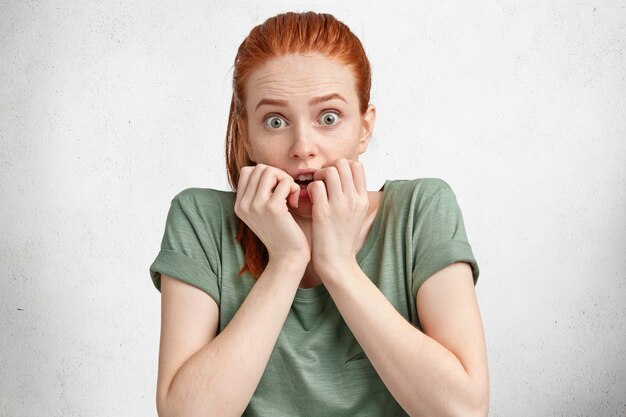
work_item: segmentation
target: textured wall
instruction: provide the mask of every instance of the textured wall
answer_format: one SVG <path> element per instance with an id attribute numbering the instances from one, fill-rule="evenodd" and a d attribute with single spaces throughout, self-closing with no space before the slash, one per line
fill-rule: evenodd
<path id="1" fill-rule="evenodd" d="M 387 9 L 379 2 L 254 2 L 150 2 L 52 0 L 21 2 L 0 1 L 0 230 L 0 416 L 154 416 L 161 298 L 149 279 L 148 267 L 157 254 L 171 197 L 186 187 L 226 188 L 222 149 L 230 97 L 231 66 L 237 47 L 252 26 L 280 11 L 310 9 L 332 13 L 349 25 L 363 42 L 373 65 L 372 100 L 379 110 L 374 139 L 364 160 L 370 190 L 380 186 L 385 178 L 441 177 L 453 186 L 464 214 L 467 231 L 482 271 L 477 288 L 489 346 L 492 416 L 626 416 L 626 6 L 623 1 L 433 2 L 396 3 Z"/>

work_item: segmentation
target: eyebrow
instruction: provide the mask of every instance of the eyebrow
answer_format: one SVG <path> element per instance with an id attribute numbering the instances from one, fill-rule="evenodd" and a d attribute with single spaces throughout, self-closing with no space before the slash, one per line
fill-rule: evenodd
<path id="1" fill-rule="evenodd" d="M 313 98 L 309 103 L 309 105 L 313 105 L 317 104 L 334 99 L 338 99 L 342 100 L 347 103 L 346 99 L 339 94 L 333 93 L 327 95 Z M 266 99 L 262 99 L 256 106 L 255 111 L 262 105 L 274 105 L 286 107 L 288 102 L 284 100 Z"/>

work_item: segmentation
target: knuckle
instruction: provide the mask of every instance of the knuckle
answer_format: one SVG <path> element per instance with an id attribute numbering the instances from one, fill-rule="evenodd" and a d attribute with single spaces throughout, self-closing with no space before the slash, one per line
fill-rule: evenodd
<path id="1" fill-rule="evenodd" d="M 268 174 L 266 175 L 271 175 L 278 178 L 282 178 L 286 176 L 285 175 L 284 171 L 274 167 L 268 166 L 265 172 Z"/>
<path id="2" fill-rule="evenodd" d="M 285 178 L 277 178 L 276 181 L 276 186 L 274 190 L 274 193 L 277 188 L 281 187 L 281 188 L 285 186 L 287 183 Z"/>
<path id="3" fill-rule="evenodd" d="M 243 214 L 247 211 L 246 208 L 242 202 L 238 203 L 240 204 L 235 205 L 235 212 L 238 214 Z"/>
<path id="4" fill-rule="evenodd" d="M 250 211 L 253 212 L 258 213 L 262 211 L 263 209 L 264 204 L 261 202 L 257 200 L 255 200 L 250 206 Z"/>
<path id="5" fill-rule="evenodd" d="M 236 206 L 235 204 L 234 210 L 236 215 L 241 218 L 244 214 L 244 210 L 242 209 L 241 205 L 237 204 Z"/>
<path id="6" fill-rule="evenodd" d="M 269 212 L 274 215 L 279 214 L 281 211 L 281 205 L 277 202 L 272 202 L 268 204 L 267 208 L 268 212 Z"/>
<path id="7" fill-rule="evenodd" d="M 265 169 L 265 174 L 274 178 L 281 179 L 283 178 L 288 175 L 283 171 L 282 170 L 275 167 L 269 166 Z"/>

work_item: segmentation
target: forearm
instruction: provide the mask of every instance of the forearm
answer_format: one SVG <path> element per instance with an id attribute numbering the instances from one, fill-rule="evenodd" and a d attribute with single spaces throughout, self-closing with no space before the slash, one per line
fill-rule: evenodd
<path id="1" fill-rule="evenodd" d="M 472 380 L 457 357 L 442 345 L 416 328 L 402 317 L 380 291 L 358 267 L 353 266 L 336 275 L 336 280 L 324 282 L 343 317 L 389 391 L 403 408 L 412 416 L 472 416 L 484 414 L 483 408 L 477 399 L 481 397 L 477 391 L 481 385 Z"/>
<path id="2" fill-rule="evenodd" d="M 304 270 L 304 266 L 284 266 L 270 263 L 253 287 L 251 291 L 231 321 L 222 332 L 190 358 L 177 372 L 170 386 L 164 406 L 160 410 L 162 417 L 186 416 L 240 416 L 247 406 L 258 385 L 287 316 Z"/>

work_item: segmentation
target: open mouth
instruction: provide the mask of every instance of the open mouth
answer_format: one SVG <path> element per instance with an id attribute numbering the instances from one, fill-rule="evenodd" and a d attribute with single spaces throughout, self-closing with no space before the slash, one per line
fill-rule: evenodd
<path id="1" fill-rule="evenodd" d="M 296 178 L 294 178 L 295 182 L 299 185 L 301 189 L 306 189 L 309 183 L 313 182 L 313 174 L 306 174 L 304 175 L 300 175 Z"/>

